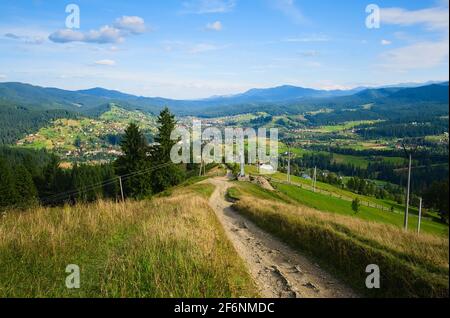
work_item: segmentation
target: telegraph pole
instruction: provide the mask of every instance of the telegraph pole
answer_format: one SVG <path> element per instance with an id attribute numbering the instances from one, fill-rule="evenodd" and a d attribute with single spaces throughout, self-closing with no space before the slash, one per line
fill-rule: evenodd
<path id="1" fill-rule="evenodd" d="M 420 198 L 419 203 L 419 211 L 418 228 L 418 234 L 420 234 L 421 228 L 421 224 L 422 212 L 423 200 L 424 199 Z"/>
<path id="2" fill-rule="evenodd" d="M 409 162 L 407 188 L 406 203 L 406 207 L 404 219 L 404 226 L 405 230 L 408 230 L 408 226 L 409 210 L 410 199 L 411 179 L 412 159 L 412 155 L 410 152 L 409 157 Z"/>
<path id="3" fill-rule="evenodd" d="M 119 182 L 121 191 L 121 194 L 122 202 L 124 202 L 124 194 L 123 189 L 122 178 L 121 176 L 117 177 L 119 178 Z"/>
<path id="4" fill-rule="evenodd" d="M 287 176 L 287 180 L 289 184 L 291 181 L 291 157 L 290 146 L 288 146 L 288 161 Z"/>
<path id="5" fill-rule="evenodd" d="M 316 188 L 317 176 L 317 167 L 316 165 L 314 169 L 313 184 L 313 191 L 316 192 Z"/>
<path id="6" fill-rule="evenodd" d="M 416 151 L 418 146 L 417 144 L 409 149 L 407 149 L 407 147 L 405 143 L 403 143 L 402 146 L 405 152 L 407 159 L 409 159 L 408 172 L 407 190 L 406 197 L 406 204 L 404 220 L 404 227 L 405 231 L 408 230 L 409 209 L 410 202 L 411 184 L 412 164 L 412 153 Z"/>

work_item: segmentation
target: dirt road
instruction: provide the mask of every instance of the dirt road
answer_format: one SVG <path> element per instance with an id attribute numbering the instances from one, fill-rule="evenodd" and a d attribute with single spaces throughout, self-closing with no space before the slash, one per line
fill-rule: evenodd
<path id="1" fill-rule="evenodd" d="M 210 199 L 210 204 L 216 213 L 230 240 L 241 257 L 246 263 L 260 291 L 261 296 L 267 298 L 347 298 L 358 297 L 354 292 L 327 273 L 318 266 L 271 235 L 262 230 L 233 210 L 230 203 L 225 199 L 226 191 L 231 185 L 227 178 L 216 178 L 206 181 L 215 185 L 216 189 Z"/>

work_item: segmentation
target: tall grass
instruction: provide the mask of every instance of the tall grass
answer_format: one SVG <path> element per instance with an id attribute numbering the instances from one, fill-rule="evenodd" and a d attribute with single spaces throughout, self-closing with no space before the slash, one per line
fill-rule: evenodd
<path id="1" fill-rule="evenodd" d="M 60 208 L 40 208 L 22 213 L 11 212 L 3 216 L 0 222 L 0 297 L 196 297 L 249 297 L 257 295 L 256 289 L 245 267 L 226 237 L 206 199 L 194 191 L 183 190 L 169 197 L 148 201 L 117 203 L 101 201 L 94 204 Z M 81 270 L 81 288 L 69 290 L 65 285 L 67 264 L 77 264 Z"/>
<path id="2" fill-rule="evenodd" d="M 370 222 L 347 216 L 325 213 L 310 208 L 296 206 L 271 200 L 256 200 L 249 196 L 243 196 L 235 205 L 236 209 L 251 219 L 261 227 L 279 237 L 294 247 L 306 252 L 313 256 L 328 269 L 339 275 L 356 289 L 361 291 L 370 297 L 448 297 L 449 251 L 448 239 L 441 238 L 433 235 L 409 233 L 390 225 Z M 367 275 L 365 268 L 371 264 L 379 265 L 381 272 L 381 289 L 367 289 L 365 283 Z"/>

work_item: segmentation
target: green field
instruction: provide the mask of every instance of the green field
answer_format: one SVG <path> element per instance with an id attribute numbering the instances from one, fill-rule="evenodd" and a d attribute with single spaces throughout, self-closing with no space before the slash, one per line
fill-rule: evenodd
<path id="1" fill-rule="evenodd" d="M 375 121 L 365 120 L 361 120 L 363 121 L 352 121 L 346 122 L 342 124 L 332 125 L 326 126 L 322 126 L 316 129 L 317 132 L 326 133 L 344 132 L 345 131 L 350 130 L 358 126 L 362 125 L 369 124 L 369 125 L 377 123 L 382 122 L 381 120 Z"/>
<path id="2" fill-rule="evenodd" d="M 309 191 L 296 186 L 289 185 L 278 183 L 274 183 L 276 189 L 289 197 L 306 206 L 317 209 L 321 211 L 330 212 L 345 215 L 349 215 L 368 221 L 374 221 L 394 225 L 398 227 L 403 227 L 403 215 L 397 213 L 385 212 L 371 207 L 361 206 L 359 213 L 353 212 L 351 202 L 322 194 Z M 423 232 L 448 237 L 449 233 L 449 229 L 447 225 L 427 220 L 422 220 L 422 227 Z M 409 229 L 416 232 L 418 220 L 418 216 L 414 215 L 410 215 L 409 222 Z"/>
<path id="3" fill-rule="evenodd" d="M 364 219 L 392 224 L 403 227 L 403 212 L 405 207 L 393 201 L 377 199 L 377 198 L 360 195 L 349 191 L 326 183 L 318 182 L 316 185 L 317 189 L 333 193 L 337 198 L 323 193 L 315 193 L 311 191 L 311 180 L 307 180 L 296 176 L 291 176 L 291 182 L 304 186 L 304 189 L 294 185 L 285 185 L 279 183 L 287 181 L 287 175 L 279 172 L 269 176 L 269 177 L 278 182 L 273 182 L 279 190 L 290 198 L 298 202 L 317 209 L 336 213 L 349 214 L 355 215 L 351 208 L 351 200 L 358 198 L 361 201 L 384 207 L 387 211 L 394 207 L 396 212 L 385 211 L 372 207 L 363 206 L 360 208 L 368 213 L 361 213 L 357 216 Z M 448 236 L 448 226 L 431 220 L 424 219 L 422 222 L 422 229 L 426 232 Z M 417 226 L 418 207 L 411 207 L 410 212 L 410 228 L 414 230 Z M 257 174 L 256 167 L 252 166 L 246 166 L 246 172 L 255 175 Z"/>

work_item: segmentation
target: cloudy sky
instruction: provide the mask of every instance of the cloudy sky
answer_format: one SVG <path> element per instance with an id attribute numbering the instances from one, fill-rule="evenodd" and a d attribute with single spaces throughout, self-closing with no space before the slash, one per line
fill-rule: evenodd
<path id="1" fill-rule="evenodd" d="M 344 1 L 326 0 L 200 0 L 128 1 L 96 0 L 83 1 L 1 0 L 0 8 L 0 81 L 19 81 L 37 85 L 73 89 L 103 87 L 145 96 L 159 96 L 175 98 L 195 98 L 236 93 L 255 87 L 269 87 L 286 84 L 325 89 L 349 88 L 360 86 L 439 80 L 448 80 L 449 42 L 448 0 L 348 0 Z M 381 22 L 379 28 L 366 28 L 366 7 L 372 3 L 379 5 Z M 66 24 L 67 17 L 66 8 L 70 4 L 76 4 L 80 10 L 80 28 L 72 28 L 77 20 L 69 19 L 72 24 Z"/>

